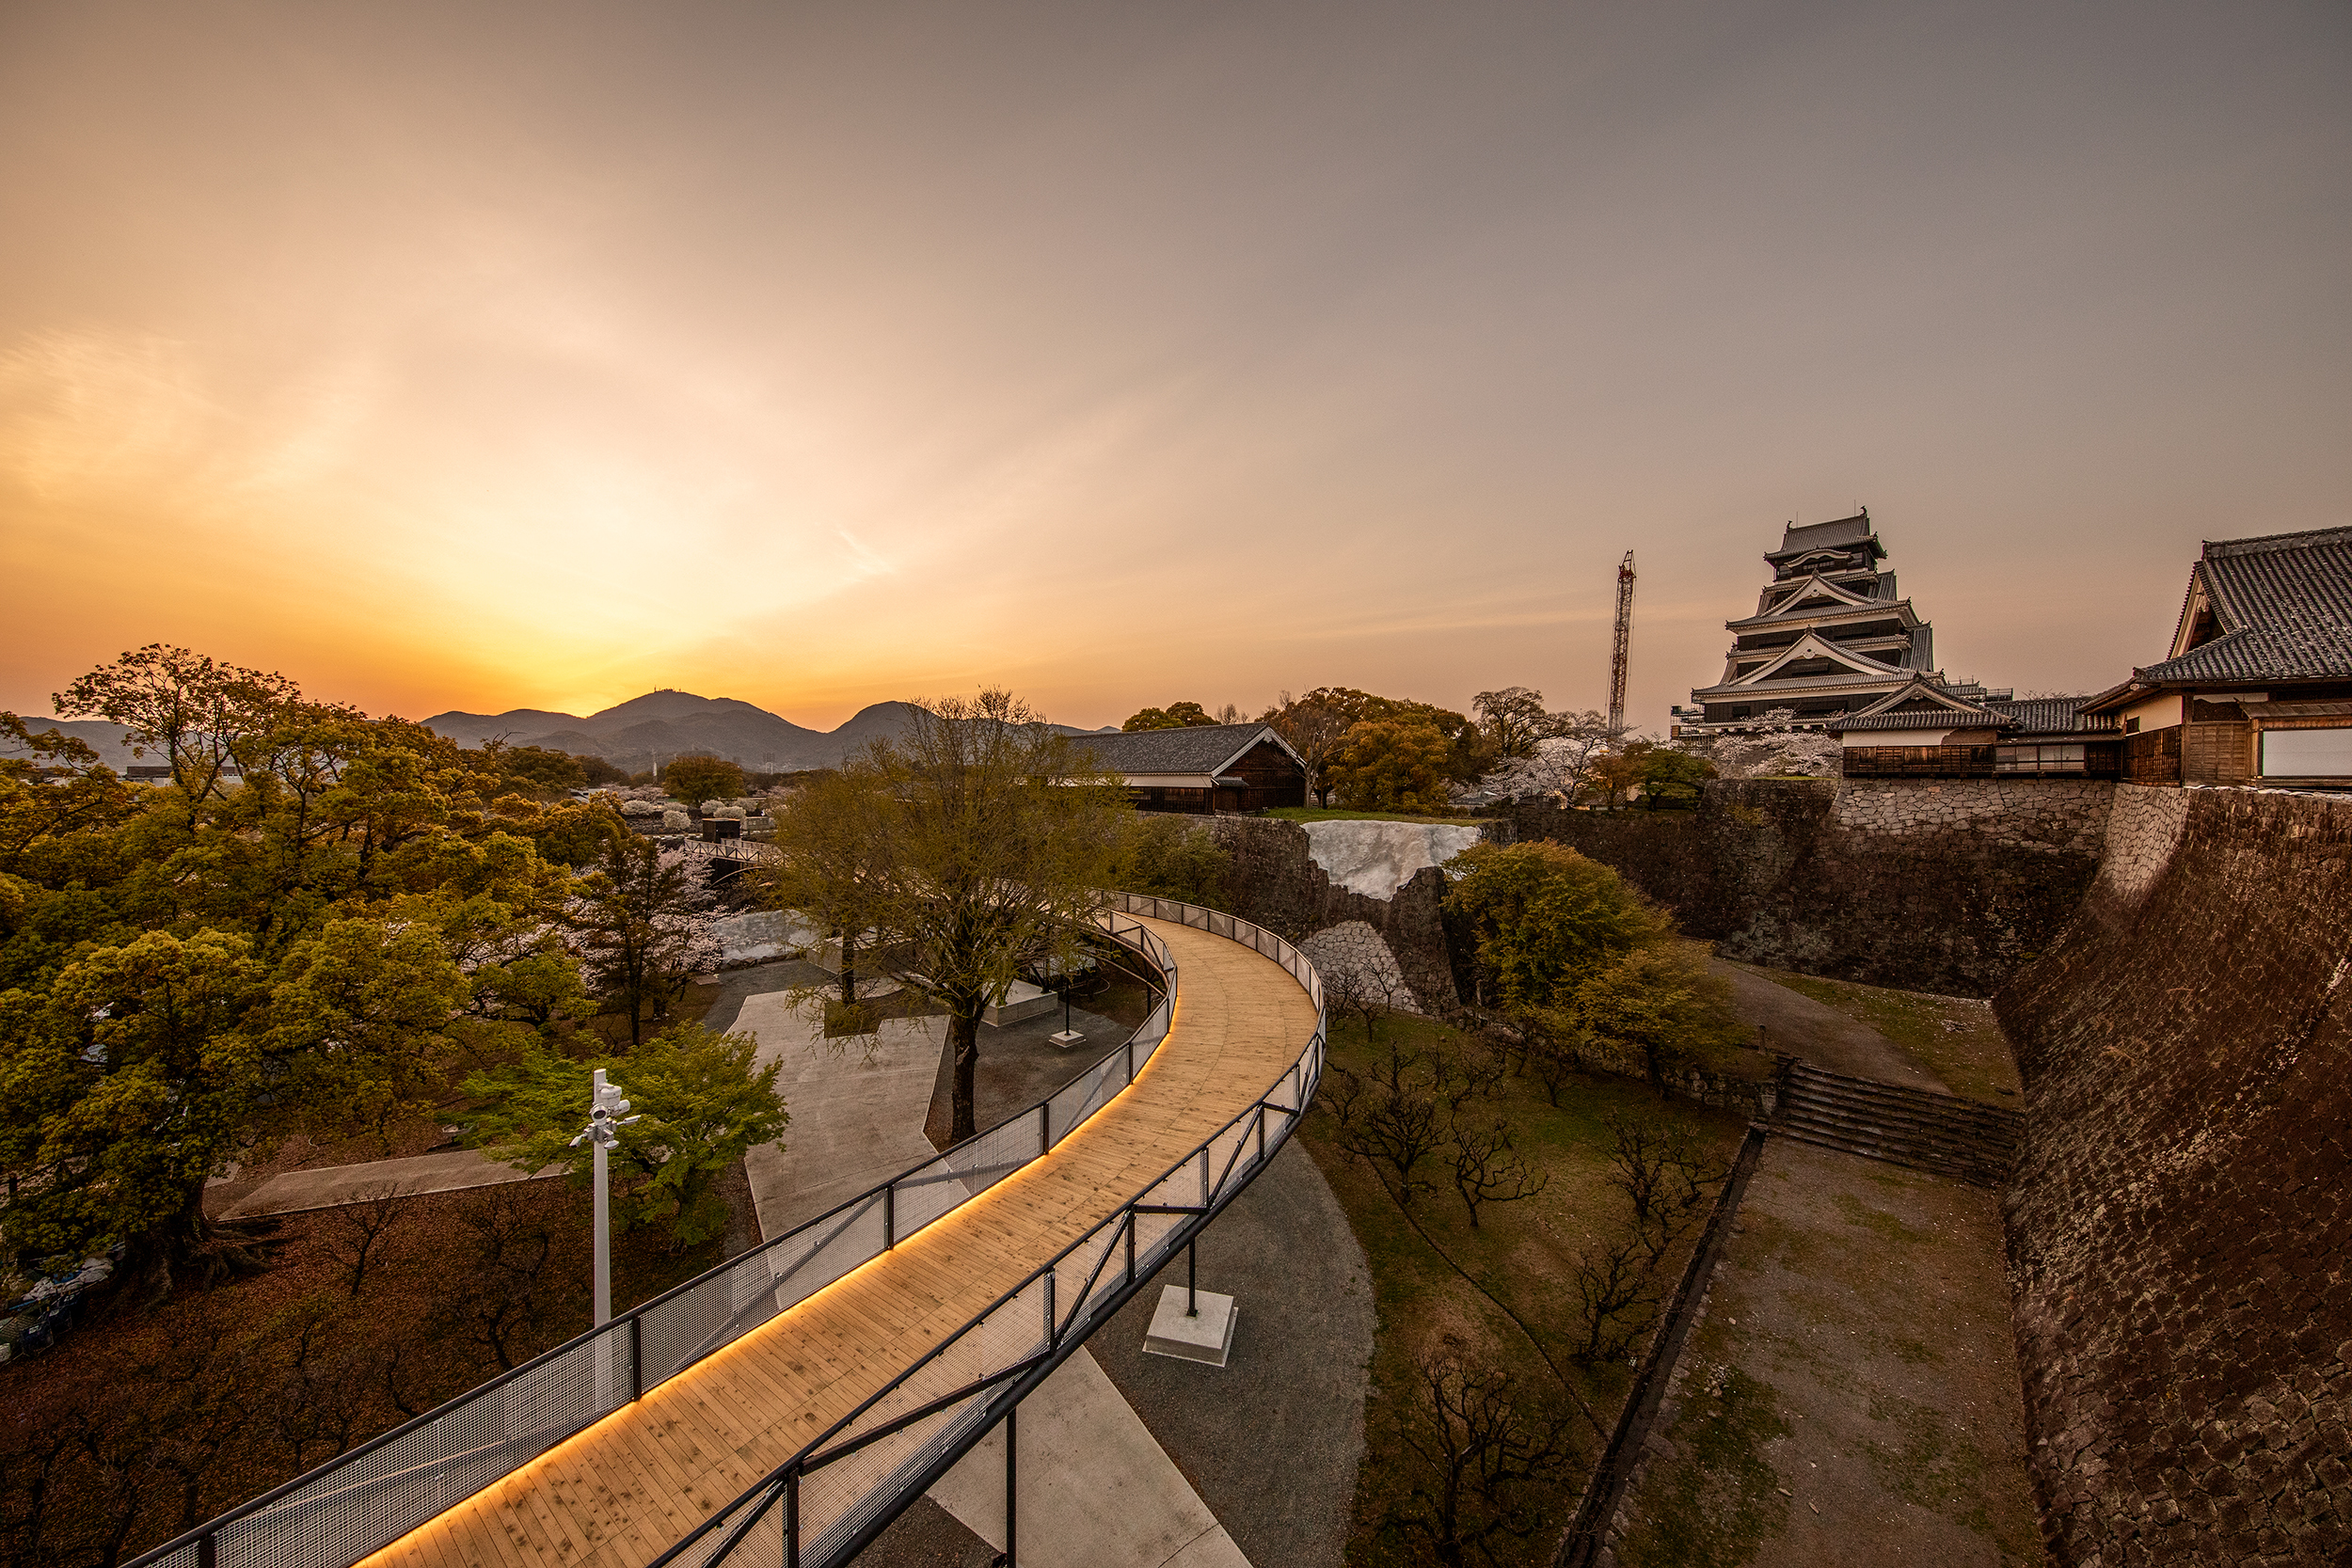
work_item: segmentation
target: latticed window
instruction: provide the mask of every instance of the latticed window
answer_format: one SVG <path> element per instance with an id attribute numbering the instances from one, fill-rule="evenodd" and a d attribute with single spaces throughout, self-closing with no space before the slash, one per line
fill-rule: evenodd
<path id="1" fill-rule="evenodd" d="M 2085 749 L 2082 743 L 2055 743 L 2033 745 L 2007 745 L 1996 748 L 1995 771 L 2005 773 L 2082 772 L 2085 768 Z"/>

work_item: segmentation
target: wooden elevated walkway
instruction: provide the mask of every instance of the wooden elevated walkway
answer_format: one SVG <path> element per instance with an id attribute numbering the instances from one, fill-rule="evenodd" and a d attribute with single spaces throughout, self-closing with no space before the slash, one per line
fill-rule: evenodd
<path id="1" fill-rule="evenodd" d="M 785 1462 L 1061 1251 L 1126 1204 L 1260 1098 L 1293 1067 L 1316 1023 L 1314 1004 L 1287 971 L 1245 946 L 1175 923 L 1147 920 L 1180 966 L 1174 1022 L 1168 1037 L 1129 1087 L 1052 1149 L 874 1259 L 368 1558 L 371 1568 L 641 1568 Z"/>

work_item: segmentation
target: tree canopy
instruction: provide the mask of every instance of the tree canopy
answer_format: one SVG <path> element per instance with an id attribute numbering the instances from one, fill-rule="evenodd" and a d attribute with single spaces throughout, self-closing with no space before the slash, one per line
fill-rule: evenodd
<path id="1" fill-rule="evenodd" d="M 1173 704 L 1165 708 L 1148 707 L 1138 711 L 1121 724 L 1122 731 L 1129 732 L 1180 728 L 1214 726 L 1225 721 L 1210 714 L 1197 702 L 1184 701 Z"/>
<path id="2" fill-rule="evenodd" d="M 976 1132 L 974 1085 L 979 1017 L 1026 970 L 1073 954 L 1116 864 L 1134 814 L 1120 779 L 1086 769 L 1078 749 L 1007 691 L 914 705 L 905 730 L 844 765 L 837 791 L 807 791 L 786 806 L 775 837 L 777 895 L 823 920 L 866 925 L 875 963 L 946 1012 L 953 1088 L 946 1137 L 957 1142 Z M 815 819 L 823 811 L 842 814 L 835 825 Z"/>
<path id="3" fill-rule="evenodd" d="M 634 1006 L 675 979 L 675 911 L 642 889 L 671 875 L 606 803 L 560 798 L 577 768 L 563 753 L 495 745 L 469 750 L 417 724 L 308 699 L 288 677 L 230 666 L 186 649 L 151 644 L 89 673 L 56 696 L 61 714 L 100 716 L 124 727 L 135 749 L 167 759 L 170 778 L 154 785 L 124 782 L 72 737 L 0 714 L 0 737 L 20 754 L 0 761 L 0 1245 L 40 1256 L 130 1243 L 165 1284 L 183 1262 L 224 1259 L 201 1213 L 205 1181 L 296 1131 L 326 1138 L 374 1132 L 447 1096 L 459 1063 L 506 1060 L 526 1050 L 576 1051 L 576 1022 L 606 1006 Z"/>
<path id="4" fill-rule="evenodd" d="M 662 784 L 671 798 L 696 804 L 707 800 L 739 798 L 744 795 L 748 786 L 744 770 L 733 761 L 710 755 L 687 755 L 671 760 L 662 769 Z"/>
<path id="5" fill-rule="evenodd" d="M 1447 912 L 1464 924 L 1473 945 L 1481 1000 L 1510 1009 L 1546 1009 L 1564 1006 L 1583 980 L 1627 951 L 1671 938 L 1672 921 L 1609 867 L 1564 846 L 1536 840 L 1506 847 L 1480 844 L 1454 858 L 1447 868 L 1454 880 L 1446 898 Z"/>
<path id="6" fill-rule="evenodd" d="M 1432 724 L 1409 720 L 1366 720 L 1353 724 L 1329 758 L 1328 774 L 1343 801 L 1359 810 L 1400 812 L 1443 811 L 1447 809 L 1452 748 L 1446 736 Z"/>

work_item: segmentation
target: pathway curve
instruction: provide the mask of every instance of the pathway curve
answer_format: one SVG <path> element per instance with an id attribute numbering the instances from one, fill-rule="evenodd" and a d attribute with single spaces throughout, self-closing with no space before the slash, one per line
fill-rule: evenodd
<path id="1" fill-rule="evenodd" d="M 873 1261 L 739 1338 L 367 1560 L 376 1565 L 632 1568 L 648 1562 L 1141 1191 L 1276 1084 L 1295 1062 L 1315 1025 L 1312 1002 L 1284 970 L 1240 944 L 1166 922 L 1148 921 L 1181 965 L 1182 987 L 1170 1034 L 1133 1085 L 1053 1149 Z"/>

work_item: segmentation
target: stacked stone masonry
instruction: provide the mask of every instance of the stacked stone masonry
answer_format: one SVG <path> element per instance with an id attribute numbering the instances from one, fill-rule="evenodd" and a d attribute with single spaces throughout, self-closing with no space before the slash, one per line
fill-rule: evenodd
<path id="1" fill-rule="evenodd" d="M 2114 785 L 2106 780 L 1742 780 L 1709 783 L 1695 812 L 1590 812 L 1523 802 L 1506 812 L 1515 836 L 1560 841 L 1610 864 L 1674 912 L 1690 934 L 1715 940 L 1729 958 L 1881 985 L 1962 995 L 1987 995 L 2057 939 L 2096 872 Z"/>
<path id="2" fill-rule="evenodd" d="M 2104 867 L 2072 929 L 1995 999 L 2026 1083 L 2026 1136 L 2007 1207 L 2015 1316 L 2038 1492 L 2051 1545 L 2060 1562 L 2341 1563 L 2352 1560 L 2352 800 L 2244 789 L 2125 787 L 2118 792 Z"/>

